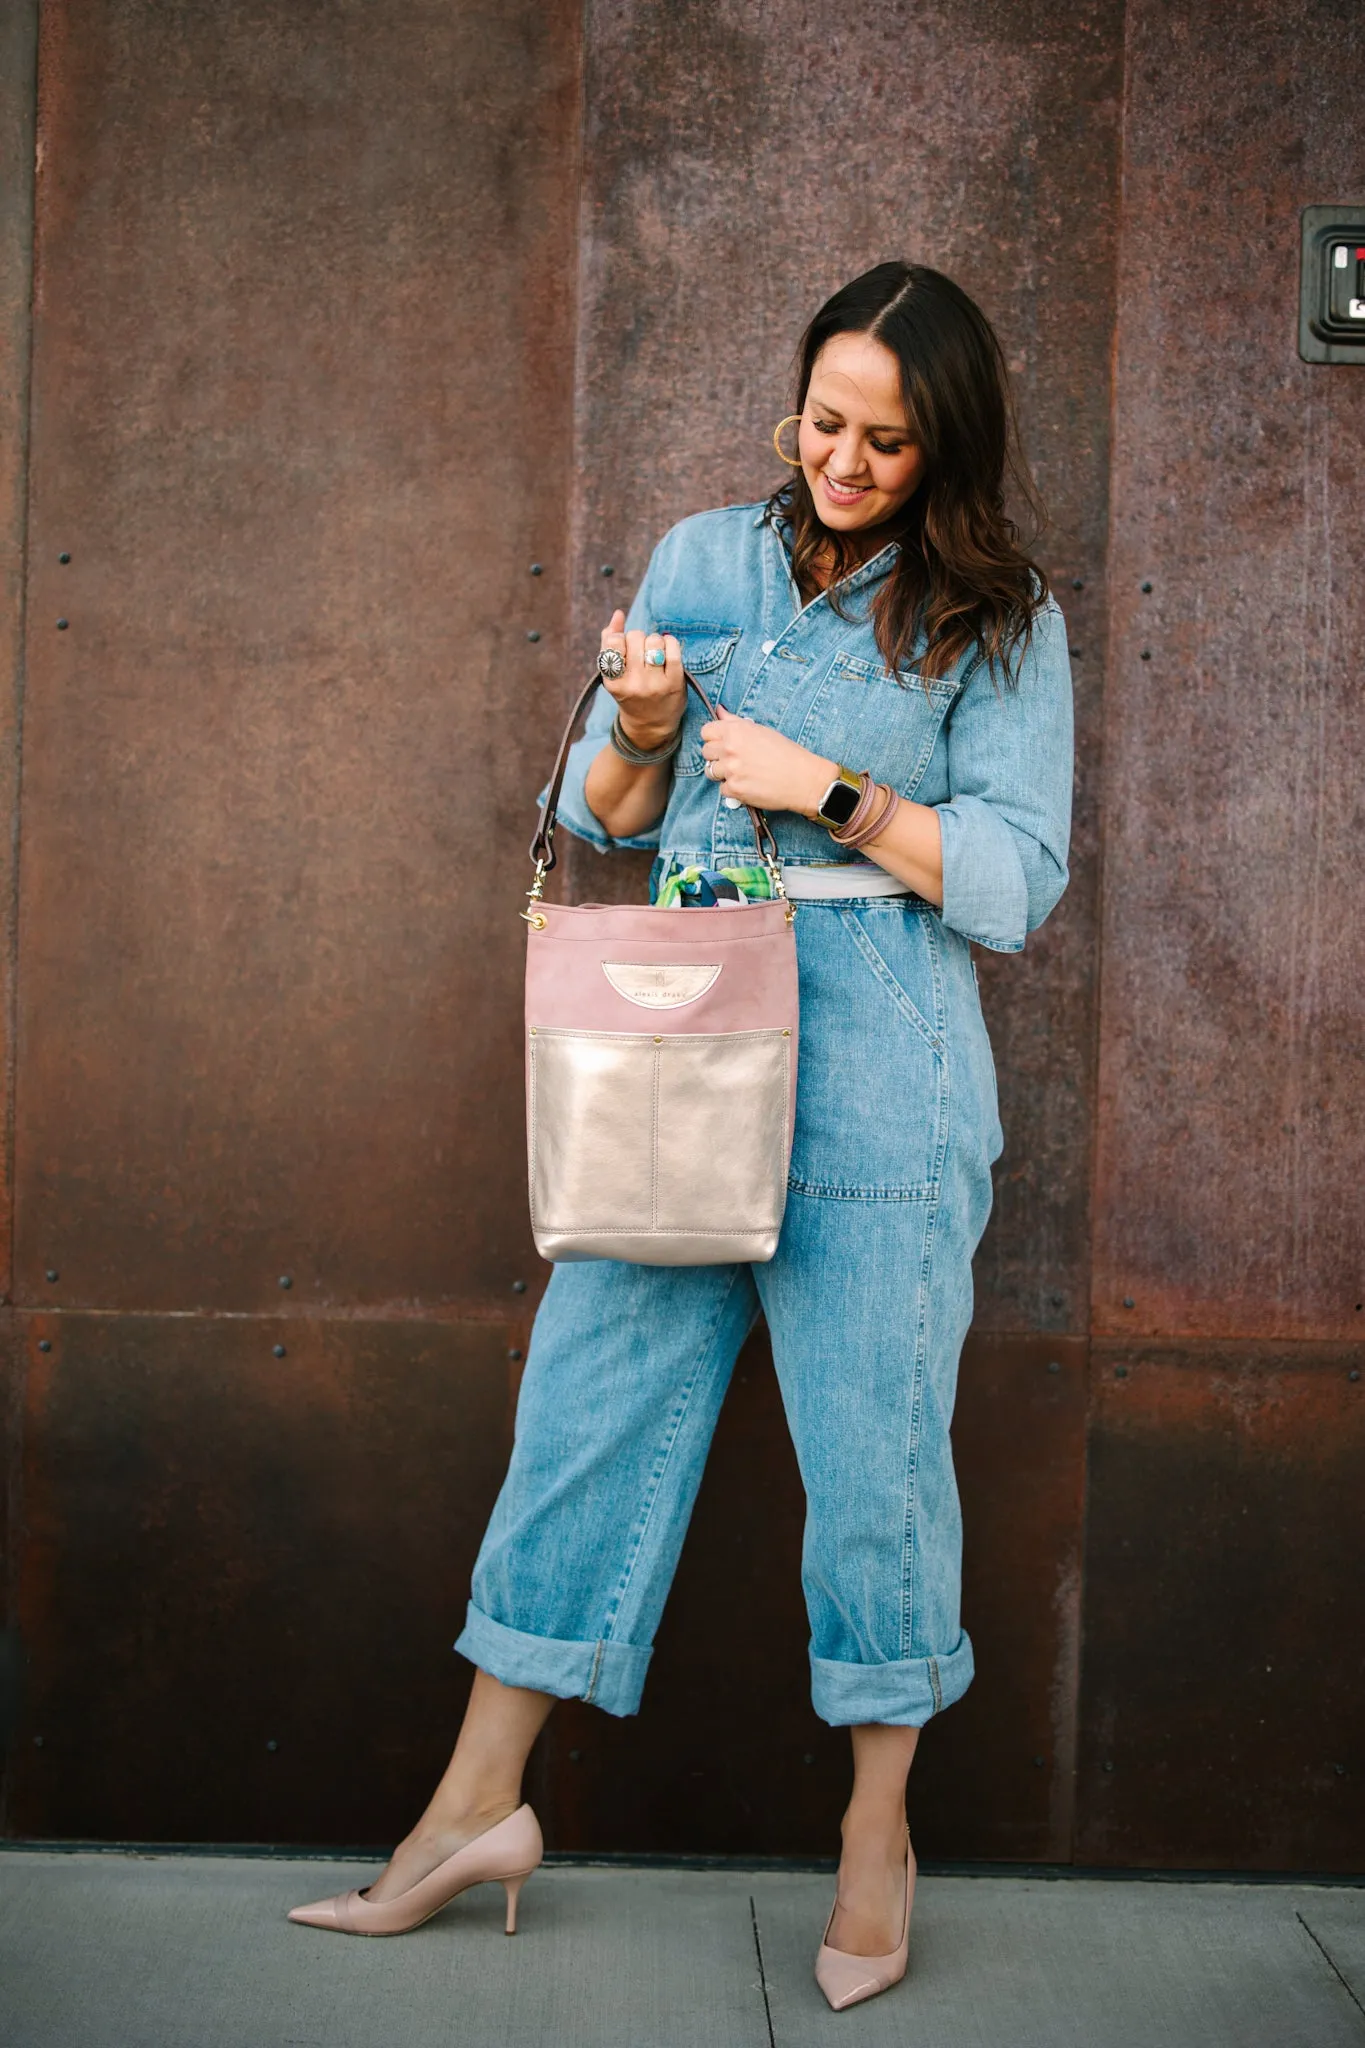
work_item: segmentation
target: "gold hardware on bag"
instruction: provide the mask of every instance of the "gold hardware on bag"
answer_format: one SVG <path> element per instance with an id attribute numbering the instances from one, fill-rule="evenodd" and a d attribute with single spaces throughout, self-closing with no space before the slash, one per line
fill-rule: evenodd
<path id="1" fill-rule="evenodd" d="M 765 853 L 763 857 L 769 877 L 774 899 L 783 902 L 786 922 L 790 927 L 795 923 L 795 908 L 787 898 L 781 871 L 780 863 Z"/>
<path id="2" fill-rule="evenodd" d="M 530 907 L 518 914 L 532 929 L 542 930 L 546 928 L 548 921 L 539 907 L 542 898 L 547 865 L 543 858 L 537 858 L 532 888 L 526 892 Z"/>

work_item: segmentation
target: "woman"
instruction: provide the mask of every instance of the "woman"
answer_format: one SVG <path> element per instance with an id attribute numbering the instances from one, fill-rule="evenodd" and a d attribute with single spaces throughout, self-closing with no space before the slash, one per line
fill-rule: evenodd
<path id="1" fill-rule="evenodd" d="M 752 866 L 746 802 L 770 813 L 796 915 L 802 1044 L 788 1204 L 777 1254 L 768 1265 L 660 1268 L 602 1260 L 556 1266 L 537 1318 L 520 1395 L 512 1463 L 477 1561 L 461 1650 L 479 1667 L 454 1756 L 427 1810 L 369 1891 L 295 1910 L 292 1918 L 355 1932 L 402 1932 L 471 1883 L 502 1878 L 514 1926 L 517 1889 L 540 1859 L 540 1831 L 519 1793 L 526 1756 L 557 1697 L 583 1697 L 618 1715 L 637 1711 L 651 1645 L 736 1352 L 763 1312 L 809 1505 L 803 1557 L 816 1713 L 851 1730 L 853 1769 L 834 1907 L 817 1955 L 817 1976 L 836 2009 L 876 1994 L 904 1974 L 915 1864 L 905 1818 L 905 1785 L 921 1726 L 971 1683 L 972 1647 L 959 1622 L 960 1515 L 948 1437 L 960 1349 L 972 1311 L 971 1260 L 987 1218 L 1002 1135 L 970 944 L 1017 952 L 1065 889 L 1072 769 L 1071 683 L 1062 615 L 1002 507 L 1006 472 L 1020 481 L 1001 349 L 980 309 L 942 274 L 890 262 L 856 279 L 819 310 L 802 343 L 797 413 L 773 437 L 794 475 L 767 501 L 686 518 L 659 542 L 628 617 L 616 611 L 602 636 L 603 692 L 571 757 L 559 816 L 595 847 L 657 847 L 652 899 L 678 906 L 768 893 L 766 872 Z M 863 771 L 888 786 L 876 835 L 853 850 L 840 843 Z M 719 708 L 710 722 L 685 687 L 686 667 Z"/>

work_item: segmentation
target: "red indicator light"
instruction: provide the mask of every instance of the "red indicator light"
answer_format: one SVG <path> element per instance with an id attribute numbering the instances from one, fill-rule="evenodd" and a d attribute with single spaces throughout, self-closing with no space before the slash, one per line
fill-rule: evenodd
<path id="1" fill-rule="evenodd" d="M 1357 260 L 1365 259 L 1365 247 L 1356 248 L 1355 255 Z"/>

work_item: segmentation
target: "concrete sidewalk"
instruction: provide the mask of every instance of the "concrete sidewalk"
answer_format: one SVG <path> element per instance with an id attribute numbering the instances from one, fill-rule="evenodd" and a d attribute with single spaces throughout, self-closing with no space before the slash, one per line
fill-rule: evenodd
<path id="1" fill-rule="evenodd" d="M 525 1887 L 518 1938 L 501 1934 L 502 1888 L 484 1886 L 401 1940 L 357 1940 L 292 1926 L 286 1906 L 366 1881 L 376 1866 L 221 1857 L 0 1851 L 0 2039 L 7 2048 L 501 2048 L 790 2048 L 855 2040 L 864 2048 L 1319 2048 L 1362 2048 L 1365 2043 L 1365 1891 L 1351 1888 L 928 1876 L 917 1889 L 909 1978 L 888 1995 L 840 2016 L 829 2013 L 810 1975 L 832 1888 L 826 1876 L 585 1866 L 547 1867 Z"/>

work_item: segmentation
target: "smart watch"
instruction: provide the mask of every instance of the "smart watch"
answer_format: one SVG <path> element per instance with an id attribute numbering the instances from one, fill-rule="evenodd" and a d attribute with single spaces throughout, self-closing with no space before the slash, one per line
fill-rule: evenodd
<path id="1" fill-rule="evenodd" d="M 830 828 L 846 826 L 852 818 L 862 797 L 862 779 L 839 763 L 836 779 L 829 784 L 817 808 L 817 817 Z"/>

